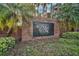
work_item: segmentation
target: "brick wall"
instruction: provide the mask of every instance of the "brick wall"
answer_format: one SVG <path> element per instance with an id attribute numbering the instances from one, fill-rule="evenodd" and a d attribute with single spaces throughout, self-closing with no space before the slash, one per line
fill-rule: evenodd
<path id="1" fill-rule="evenodd" d="M 58 24 L 56 19 L 43 19 L 39 18 L 41 19 L 33 19 L 33 20 L 29 22 L 29 26 L 26 22 L 26 24 L 23 24 L 22 31 L 22 41 L 35 40 L 40 39 L 53 38 L 58 38 L 60 33 Z M 50 36 L 46 36 L 34 37 L 32 35 L 33 31 L 32 24 L 33 21 L 45 22 L 50 23 L 54 23 L 54 35 Z"/>

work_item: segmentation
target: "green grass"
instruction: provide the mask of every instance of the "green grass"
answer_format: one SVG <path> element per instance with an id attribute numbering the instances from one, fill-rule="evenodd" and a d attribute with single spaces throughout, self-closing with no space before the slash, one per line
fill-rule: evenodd
<path id="1" fill-rule="evenodd" d="M 15 55 L 19 55 L 26 56 L 74 56 L 72 55 L 78 56 L 79 54 L 79 40 L 77 39 L 65 39 L 61 38 L 56 41 L 54 41 L 51 39 L 42 40 L 38 41 L 40 40 L 36 41 L 31 41 L 29 42 L 20 44 L 21 46 L 15 49 L 16 51 L 14 52 L 17 52 L 13 54 Z M 23 46 L 21 45 L 23 44 Z M 17 49 L 18 50 L 16 50 L 16 49 Z"/>

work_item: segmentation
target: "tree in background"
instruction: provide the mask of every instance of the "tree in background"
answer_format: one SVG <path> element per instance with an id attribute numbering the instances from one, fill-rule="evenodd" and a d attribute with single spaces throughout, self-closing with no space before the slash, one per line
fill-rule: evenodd
<path id="1" fill-rule="evenodd" d="M 67 4 L 66 2 L 65 4 L 57 4 L 57 8 L 59 9 L 55 13 L 53 13 L 53 17 L 57 18 L 59 21 L 62 21 L 60 26 L 62 27 L 60 29 L 62 33 L 62 29 L 64 29 L 64 32 L 66 32 L 66 31 L 74 31 L 75 29 L 79 27 L 79 4 Z M 63 27 L 63 28 L 62 28 Z"/>
<path id="2" fill-rule="evenodd" d="M 22 25 L 22 21 L 25 20 L 27 21 L 27 18 L 29 18 L 33 17 L 34 10 L 34 6 L 31 4 L 22 4 L 16 3 L 14 4 L 10 3 L 12 4 L 8 3 L 10 4 L 7 3 L 5 4 L 0 4 L 0 29 L 3 30 L 4 30 L 6 26 L 8 29 L 7 33 L 9 34 L 13 28 L 14 29 L 18 27 L 17 26 L 21 27 Z"/>

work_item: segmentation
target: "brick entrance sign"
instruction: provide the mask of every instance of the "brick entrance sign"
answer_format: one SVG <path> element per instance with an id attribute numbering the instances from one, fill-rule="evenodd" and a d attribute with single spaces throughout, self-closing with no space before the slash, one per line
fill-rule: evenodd
<path id="1" fill-rule="evenodd" d="M 56 19 L 33 19 L 31 22 L 30 20 L 28 24 L 26 23 L 27 24 L 23 24 L 22 31 L 22 41 L 35 40 L 40 39 L 53 38 L 58 38 L 60 33 L 58 24 Z"/>

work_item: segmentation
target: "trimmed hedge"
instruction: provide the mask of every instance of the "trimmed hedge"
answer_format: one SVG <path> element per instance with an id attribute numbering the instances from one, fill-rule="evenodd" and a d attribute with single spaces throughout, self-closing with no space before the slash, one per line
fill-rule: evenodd
<path id="1" fill-rule="evenodd" d="M 63 33 L 62 38 L 73 39 L 79 39 L 79 32 L 65 32 L 67 33 Z"/>
<path id="2" fill-rule="evenodd" d="M 0 40 L 0 54 L 1 56 L 8 55 L 9 51 L 9 50 L 15 46 L 15 38 L 11 37 L 1 37 Z"/>

